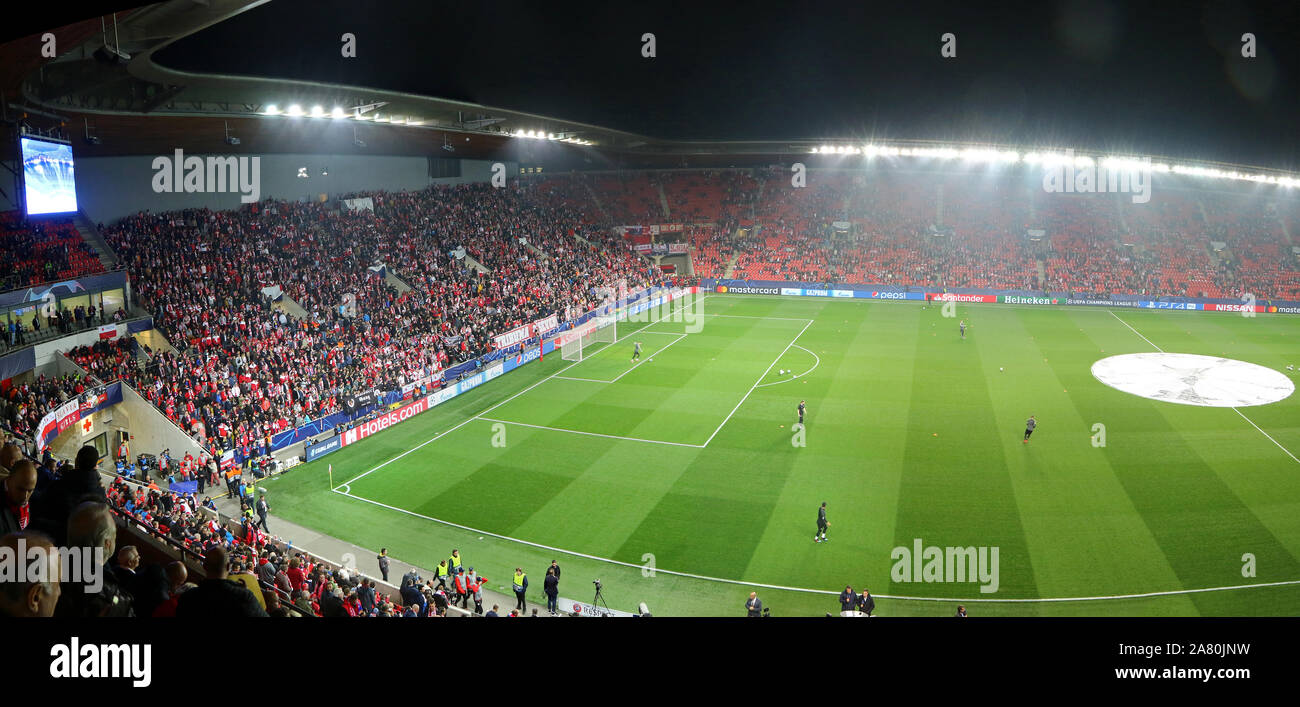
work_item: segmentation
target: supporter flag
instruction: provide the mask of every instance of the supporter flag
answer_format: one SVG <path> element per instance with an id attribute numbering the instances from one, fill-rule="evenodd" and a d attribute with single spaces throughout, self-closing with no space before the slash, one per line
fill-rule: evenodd
<path id="1" fill-rule="evenodd" d="M 197 480 L 192 480 L 190 481 L 180 481 L 169 484 L 169 490 L 176 493 L 189 494 L 198 494 Z"/>
<path id="2" fill-rule="evenodd" d="M 116 335 L 116 325 L 111 324 L 98 327 L 98 336 L 101 340 L 114 338 Z"/>

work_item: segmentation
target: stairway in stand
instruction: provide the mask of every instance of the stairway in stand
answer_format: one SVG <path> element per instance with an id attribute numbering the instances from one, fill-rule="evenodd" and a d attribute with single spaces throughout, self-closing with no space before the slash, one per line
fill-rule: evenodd
<path id="1" fill-rule="evenodd" d="M 117 259 L 115 254 L 100 234 L 94 222 L 82 211 L 78 211 L 73 218 L 73 224 L 81 236 L 83 240 L 94 248 L 99 259 L 105 270 L 113 270 L 117 265 Z"/>

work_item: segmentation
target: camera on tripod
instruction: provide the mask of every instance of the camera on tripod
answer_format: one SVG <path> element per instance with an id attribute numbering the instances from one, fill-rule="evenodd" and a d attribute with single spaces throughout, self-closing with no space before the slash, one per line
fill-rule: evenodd
<path id="1" fill-rule="evenodd" d="M 608 605 L 605 601 L 602 590 L 603 586 L 601 580 L 596 579 L 592 582 L 595 588 L 595 593 L 592 602 L 593 607 L 604 603 L 606 609 L 609 609 Z"/>

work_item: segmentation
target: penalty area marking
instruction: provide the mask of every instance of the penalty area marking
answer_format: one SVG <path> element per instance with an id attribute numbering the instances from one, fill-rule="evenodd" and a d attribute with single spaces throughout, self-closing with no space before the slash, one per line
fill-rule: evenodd
<path id="1" fill-rule="evenodd" d="M 731 411 L 705 442 L 704 445 L 706 448 L 731 418 L 758 386 L 761 381 L 770 373 L 770 369 L 776 364 L 795 343 L 815 320 L 809 319 L 801 330 L 772 362 Z"/>
<path id="2" fill-rule="evenodd" d="M 481 413 L 475 419 L 505 424 L 510 424 L 544 430 L 630 441 L 695 448 L 706 448 L 748 398 L 760 385 L 756 382 L 745 394 L 732 410 L 727 415 L 703 444 L 694 444 L 623 436 L 553 427 L 486 417 Z M 815 320 L 807 319 L 805 325 L 779 355 L 774 359 L 757 380 L 762 381 L 776 364 L 790 348 L 797 346 L 795 343 Z M 616 381 L 633 369 L 629 369 L 613 381 L 606 381 L 594 379 L 575 379 L 601 383 L 607 383 Z M 656 352 L 660 352 L 688 336 L 681 333 L 680 337 Z M 814 369 L 821 362 L 818 356 Z M 799 346 L 803 350 L 813 353 Z M 805 374 L 814 370 L 810 369 Z"/>
<path id="3" fill-rule="evenodd" d="M 790 378 L 761 384 L 755 387 L 764 387 L 789 382 L 798 378 L 808 375 L 820 365 L 820 357 L 812 351 L 796 344 L 793 348 L 798 348 L 805 351 L 813 356 L 815 360 L 814 365 L 809 369 L 801 373 Z"/>
<path id="4" fill-rule="evenodd" d="M 631 437 L 545 426 L 501 419 L 479 416 L 474 419 L 490 422 L 514 425 L 544 430 L 628 441 L 696 448 L 702 448 L 706 445 L 695 444 Z"/>
<path id="5" fill-rule="evenodd" d="M 1274 582 L 1228 586 L 1113 595 L 1074 597 L 1040 598 L 990 598 L 986 597 L 966 598 L 933 597 L 875 594 L 877 598 L 907 601 L 919 601 L 965 603 L 1054 603 L 1137 599 L 1280 586 L 1300 585 L 1300 579 Z M 644 569 L 643 565 L 620 561 L 524 540 L 462 525 L 428 516 L 363 497 L 333 489 L 335 493 L 389 510 L 465 531 L 522 545 L 617 566 L 640 570 Z M 840 592 L 833 590 L 821 590 L 714 577 L 659 568 L 655 568 L 653 572 L 717 583 L 776 590 L 831 596 L 838 596 Z"/>
<path id="6" fill-rule="evenodd" d="M 674 336 L 678 337 L 662 347 L 651 353 L 645 358 L 639 361 L 611 380 L 564 376 L 553 376 L 557 379 L 601 383 L 615 383 L 630 372 L 660 353 L 687 337 L 687 334 L 678 334 L 671 332 L 653 332 L 647 331 L 641 333 Z M 624 340 L 638 333 L 634 332 L 633 334 L 620 340 Z M 575 365 L 583 362 L 577 361 Z"/>
<path id="7" fill-rule="evenodd" d="M 560 374 L 577 365 L 581 361 L 573 363 L 519 391 L 499 402 L 466 419 L 452 427 L 420 444 L 385 461 L 365 472 L 344 482 L 345 485 L 362 478 L 436 441 L 446 435 L 457 430 L 484 415 L 531 390 L 556 377 Z M 658 322 L 651 322 L 640 329 L 645 329 Z M 684 297 L 681 302 L 684 306 L 687 302 Z M 599 351 L 592 355 L 599 355 Z"/>

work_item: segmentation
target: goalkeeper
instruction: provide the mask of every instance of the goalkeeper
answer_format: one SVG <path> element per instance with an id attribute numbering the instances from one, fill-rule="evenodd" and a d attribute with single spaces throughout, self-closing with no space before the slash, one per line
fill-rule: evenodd
<path id="1" fill-rule="evenodd" d="M 641 354 L 641 344 L 639 341 L 634 343 L 634 353 L 631 361 L 638 361 Z"/>

